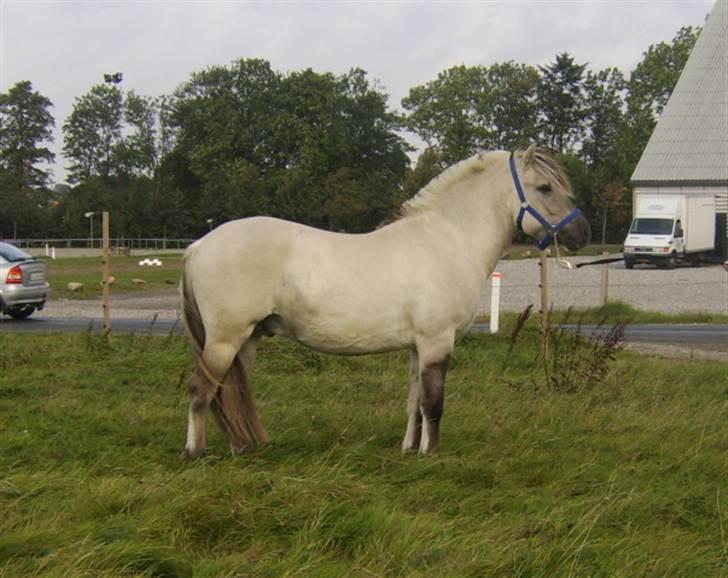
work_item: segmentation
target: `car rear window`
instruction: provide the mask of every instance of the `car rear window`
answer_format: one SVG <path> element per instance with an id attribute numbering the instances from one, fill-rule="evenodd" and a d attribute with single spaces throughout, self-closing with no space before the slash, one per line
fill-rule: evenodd
<path id="1" fill-rule="evenodd" d="M 23 261 L 25 260 L 32 259 L 32 257 L 23 251 L 11 245 L 4 243 L 0 243 L 0 257 L 9 262 Z"/>

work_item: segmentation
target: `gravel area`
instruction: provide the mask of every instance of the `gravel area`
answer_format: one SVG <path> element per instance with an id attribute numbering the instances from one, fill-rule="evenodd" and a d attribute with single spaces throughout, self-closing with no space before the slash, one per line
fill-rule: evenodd
<path id="1" fill-rule="evenodd" d="M 719 266 L 707 266 L 698 268 L 680 267 L 670 271 L 643 266 L 627 271 L 621 262 L 608 264 L 609 299 L 623 301 L 639 309 L 669 313 L 690 312 L 728 313 L 728 274 Z M 583 308 L 600 305 L 603 269 L 605 265 L 590 266 L 568 271 L 558 267 L 554 259 L 549 259 L 549 271 L 551 283 L 551 298 L 555 309 L 565 309 L 571 306 Z M 501 261 L 496 269 L 502 274 L 500 310 L 520 312 L 529 304 L 540 307 L 540 292 L 539 288 L 540 270 L 538 259 Z M 133 294 L 112 294 L 111 302 L 112 317 L 134 319 L 175 319 L 179 317 L 179 300 L 177 288 L 162 291 Z M 101 318 L 101 300 L 50 299 L 44 311 L 35 313 L 38 317 L 55 317 Z M 488 283 L 480 307 L 482 314 L 490 310 L 490 283 Z M 592 261 L 596 257 L 575 257 L 570 261 L 577 263 Z"/>
<path id="2" fill-rule="evenodd" d="M 551 257 L 549 265 L 551 300 L 555 309 L 566 309 L 570 306 L 583 308 L 601 305 L 602 277 L 604 267 L 608 272 L 608 300 L 619 300 L 641 310 L 668 313 L 717 313 L 728 314 L 728 274 L 719 265 L 699 267 L 679 267 L 673 270 L 659 269 L 647 266 L 638 266 L 631 270 L 625 269 L 623 262 L 583 267 L 573 270 L 561 269 Z M 521 311 L 529 304 L 533 304 L 537 310 L 540 306 L 540 268 L 538 259 L 501 261 L 496 269 L 501 275 L 501 311 Z M 490 311 L 490 282 L 480 306 L 481 312 L 486 313 Z M 576 264 L 595 260 L 600 257 L 574 257 L 569 260 Z"/>
<path id="3" fill-rule="evenodd" d="M 172 320 L 180 318 L 179 304 L 180 300 L 177 288 L 168 290 L 151 292 L 141 292 L 137 294 L 111 294 L 110 310 L 112 318 L 151 320 L 155 318 L 165 320 Z M 101 299 L 74 300 L 70 299 L 50 299 L 43 311 L 34 313 L 34 317 L 43 318 L 66 318 L 99 319 L 103 316 Z"/>

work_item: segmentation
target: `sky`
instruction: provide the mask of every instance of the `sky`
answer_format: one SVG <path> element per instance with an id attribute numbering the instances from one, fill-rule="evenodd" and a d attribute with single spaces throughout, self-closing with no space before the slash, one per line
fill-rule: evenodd
<path id="1" fill-rule="evenodd" d="M 276 70 L 285 73 L 304 69 L 341 74 L 358 66 L 390 96 L 390 107 L 397 109 L 411 87 L 430 82 L 442 71 L 457 65 L 489 65 L 510 60 L 535 66 L 549 64 L 558 53 L 567 52 L 594 71 L 616 66 L 628 76 L 651 44 L 670 42 L 682 25 L 702 26 L 714 0 L 623 0 L 389 1 L 322 1 L 276 2 L 148 0 L 60 1 L 0 0 L 0 92 L 6 92 L 17 82 L 27 80 L 54 104 L 51 111 L 56 120 L 55 140 L 50 147 L 57 155 L 53 170 L 57 183 L 65 179 L 61 128 L 76 99 L 102 81 L 105 73 L 123 72 L 122 88 L 153 97 L 171 93 L 193 73 L 214 65 L 228 65 L 238 58 L 263 58 Z"/>

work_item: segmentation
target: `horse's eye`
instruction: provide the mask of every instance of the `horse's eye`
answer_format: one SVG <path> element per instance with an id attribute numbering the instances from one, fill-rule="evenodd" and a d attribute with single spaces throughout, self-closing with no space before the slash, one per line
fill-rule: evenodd
<path id="1" fill-rule="evenodd" d="M 552 192 L 552 187 L 548 184 L 544 184 L 538 187 L 537 186 L 537 190 L 542 193 L 545 194 Z"/>

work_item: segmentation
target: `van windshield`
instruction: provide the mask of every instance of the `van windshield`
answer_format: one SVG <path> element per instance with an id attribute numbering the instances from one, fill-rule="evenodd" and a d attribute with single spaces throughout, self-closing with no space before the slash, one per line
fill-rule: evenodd
<path id="1" fill-rule="evenodd" d="M 671 235 L 673 231 L 673 219 L 655 218 L 634 218 L 629 234 L 665 235 Z"/>

